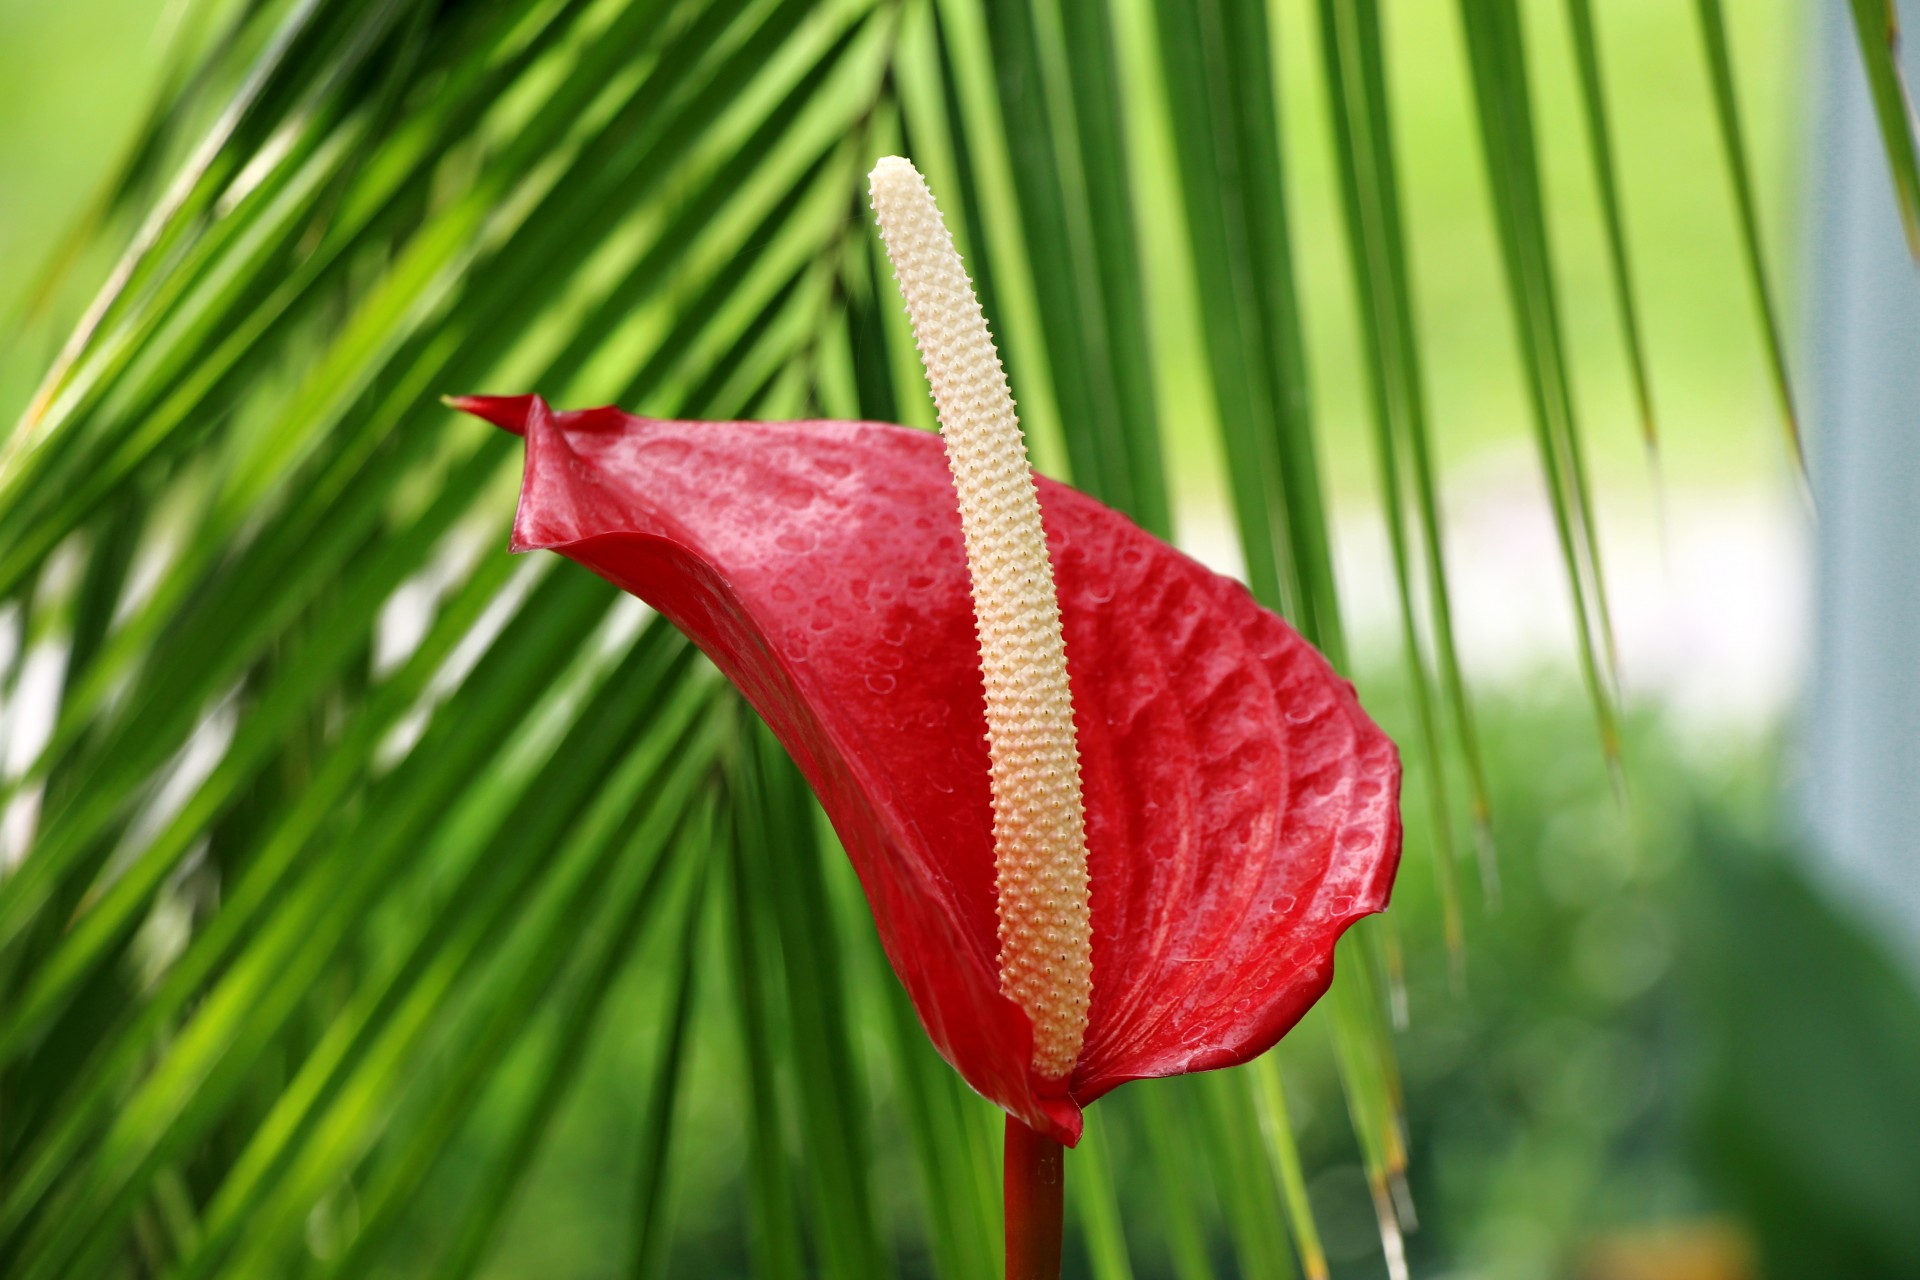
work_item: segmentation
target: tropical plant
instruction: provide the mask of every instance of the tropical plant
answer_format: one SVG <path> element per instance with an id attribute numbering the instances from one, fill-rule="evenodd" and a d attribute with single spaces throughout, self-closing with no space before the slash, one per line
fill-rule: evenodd
<path id="1" fill-rule="evenodd" d="M 240 0 L 193 5 L 162 97 L 79 245 L 126 246 L 0 452 L 0 598 L 8 612 L 9 868 L 0 893 L 0 1267 L 9 1277 L 474 1274 L 612 1008 L 641 1011 L 646 1069 L 629 1122 L 638 1148 L 627 1271 L 659 1275 L 668 1260 L 671 1198 L 739 1188 L 750 1244 L 717 1262 L 767 1275 L 992 1274 L 999 1266 L 992 1119 L 928 1050 L 793 766 L 676 632 L 585 575 L 502 555 L 519 459 L 509 439 L 444 410 L 440 393 L 535 388 L 561 404 L 617 403 L 664 417 L 828 417 L 931 424 L 931 411 L 861 211 L 862 176 L 877 155 L 911 153 L 945 193 L 1046 465 L 1165 538 L 1174 532 L 1168 453 L 1217 439 L 1249 586 L 1343 667 L 1348 663 L 1303 347 L 1268 7 L 1258 0 L 1170 0 L 1150 6 L 977 0 Z M 1448 939 L 1464 946 L 1453 839 L 1471 831 L 1487 885 L 1496 881 L 1489 793 L 1454 635 L 1380 13 L 1373 0 L 1322 0 L 1313 11 L 1412 692 L 1408 756 L 1422 774 Z M 1156 1169 L 1158 1232 L 1183 1275 L 1206 1275 L 1216 1212 L 1246 1274 L 1324 1273 L 1274 1054 L 1096 1125 L 1074 1186 L 1078 1245 L 1101 1280 L 1130 1274 L 1107 1142 Z M 1518 0 L 1459 0 L 1495 233 L 1536 441 L 1574 596 L 1584 674 L 1606 753 L 1618 753 L 1606 590 L 1568 368 Z M 1382 927 L 1348 940 L 1326 1020 L 1390 1260 L 1407 1207 L 1399 1086 L 1387 1026 L 1398 944 Z M 1568 0 L 1618 308 L 1650 443 L 1654 421 L 1593 13 Z M 1698 0 L 1699 29 L 1762 331 L 1790 435 L 1793 416 L 1719 0 Z M 1909 229 L 1920 203 L 1886 0 L 1851 7 Z M 1164 374 L 1183 350 L 1202 352 L 1174 402 Z M 54 705 L 41 734 L 24 704 Z"/>

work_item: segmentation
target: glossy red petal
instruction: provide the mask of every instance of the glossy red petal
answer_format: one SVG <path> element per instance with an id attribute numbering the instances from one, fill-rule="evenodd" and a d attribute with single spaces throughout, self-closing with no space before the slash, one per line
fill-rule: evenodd
<path id="1" fill-rule="evenodd" d="M 610 408 L 557 414 L 535 397 L 465 399 L 453 404 L 527 436 L 527 464 L 513 547 L 556 549 L 650 603 L 693 638 L 764 716 L 813 784 L 863 883 L 883 945 L 936 1047 L 978 1091 L 1035 1127 L 1076 1142 L 1081 1106 L 1126 1080 L 1232 1065 L 1268 1049 L 1327 987 L 1335 940 L 1354 919 L 1385 907 L 1400 848 L 1398 754 L 1319 654 L 1247 594 L 1083 494 L 1041 478 L 1038 487 L 1060 594 L 1084 776 L 1094 932 L 1092 1011 L 1081 1059 L 1069 1081 L 1042 1081 L 1030 1071 L 1031 1033 L 1024 1012 L 998 992 L 993 859 L 983 696 L 958 514 L 938 437 L 901 427 L 856 422 L 696 423 L 639 419 Z"/>

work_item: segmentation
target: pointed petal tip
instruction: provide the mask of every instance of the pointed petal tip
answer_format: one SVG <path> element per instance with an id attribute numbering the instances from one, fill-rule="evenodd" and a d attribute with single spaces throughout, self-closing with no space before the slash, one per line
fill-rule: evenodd
<path id="1" fill-rule="evenodd" d="M 498 396 L 452 396 L 442 395 L 441 402 L 450 408 L 476 416 L 516 435 L 525 436 L 532 420 L 536 414 L 545 410 L 545 403 L 538 395 Z"/>

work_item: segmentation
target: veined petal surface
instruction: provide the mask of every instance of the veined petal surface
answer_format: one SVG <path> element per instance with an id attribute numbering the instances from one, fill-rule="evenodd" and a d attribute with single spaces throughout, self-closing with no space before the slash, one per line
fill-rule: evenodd
<path id="1" fill-rule="evenodd" d="M 557 550 L 658 609 L 696 642 L 767 720 L 814 787 L 862 882 L 884 948 L 936 1047 L 976 1090 L 1024 1121 L 1070 1144 L 1079 1138 L 1080 1108 L 1124 1081 L 1234 1065 L 1270 1048 L 1329 985 L 1334 942 L 1355 918 L 1385 908 L 1400 852 L 1399 756 L 1342 679 L 1294 630 L 1245 592 L 1075 489 L 1038 477 L 1041 508 L 1059 592 L 1084 781 L 1093 930 L 1093 991 L 1089 1027 L 1077 1065 L 1066 1080 L 1043 1080 L 1031 1070 L 1032 1032 L 1024 1012 L 1000 991 L 984 702 L 959 517 L 939 438 L 904 426 L 851 422 L 678 422 L 639 418 L 611 408 L 556 413 L 536 396 L 456 399 L 455 405 L 526 437 L 528 457 L 512 546 Z"/>

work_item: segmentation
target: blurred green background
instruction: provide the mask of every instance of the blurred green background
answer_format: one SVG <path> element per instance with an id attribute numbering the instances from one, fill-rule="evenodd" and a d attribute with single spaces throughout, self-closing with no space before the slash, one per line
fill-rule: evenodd
<path id="1" fill-rule="evenodd" d="M 1464 655 L 1485 739 L 1501 879 L 1497 905 L 1470 893 L 1464 957 L 1453 962 L 1439 922 L 1424 776 L 1408 793 L 1409 852 L 1391 916 L 1405 1024 L 1394 1036 L 1404 1080 L 1415 1276 L 1672 1280 L 1920 1276 L 1920 1014 L 1906 981 L 1809 884 L 1789 805 L 1808 597 L 1805 529 L 1751 311 L 1691 5 L 1674 0 L 1605 0 L 1602 9 L 1614 125 L 1661 433 L 1657 475 L 1643 446 L 1618 333 L 1561 3 L 1524 4 L 1562 299 L 1622 634 L 1628 708 L 1621 775 L 1611 778 L 1581 689 L 1527 431 L 1455 7 L 1437 0 L 1387 5 L 1393 86 L 1435 440 L 1455 543 Z M 546 1279 L 630 1274 L 637 1211 L 672 1220 L 671 1275 L 741 1275 L 750 1263 L 739 1027 L 718 999 L 739 965 L 706 926 L 691 938 L 660 930 L 620 973 L 544 1140 L 525 1148 L 526 1185 L 508 1202 L 485 1199 L 490 1154 L 518 1141 L 528 1101 L 554 1086 L 548 1040 L 523 1036 L 401 1218 L 374 1275 L 426 1275 L 480 1198 L 505 1214 L 484 1275 Z M 89 211 L 166 78 L 175 27 L 203 7 L 156 0 L 4 0 L 0 34 L 0 323 L 45 308 L 0 354 L 0 418 L 14 419 L 112 255 L 94 246 L 49 298 L 33 293 Z M 1274 3 L 1301 303 L 1362 696 L 1402 742 L 1413 737 L 1410 691 L 1398 667 L 1359 343 L 1309 4 Z M 1241 1095 L 1204 1076 L 1154 1086 L 1168 1101 L 1146 1109 L 1130 1088 L 1100 1106 L 1090 1153 L 1111 1180 L 1133 1276 L 1261 1275 L 1262 1230 L 1280 1231 L 1278 1201 Z M 1177 190 L 1149 168 L 1135 177 L 1152 311 L 1166 322 L 1159 396 L 1181 540 L 1204 559 L 1237 569 L 1193 296 L 1184 290 Z M 1813 70 L 1810 14 L 1787 0 L 1729 5 L 1734 54 L 1773 275 L 1794 314 Z M 1387 1275 L 1375 1210 L 1334 1074 L 1326 1011 L 1315 1011 L 1283 1061 L 1314 1212 L 1336 1277 Z M 874 1095 L 855 1104 L 876 1135 L 905 1129 L 889 983 L 869 972 L 853 983 L 853 1047 L 867 1058 Z M 931 1274 L 936 1263 L 911 1162 L 883 1140 L 869 1188 L 899 1275 Z M 660 1030 L 686 1018 L 672 1181 L 656 1204 L 634 1188 L 660 1095 Z M 338 1258 L 361 1229 L 360 1191 L 349 1181 L 322 1196 L 301 1227 L 318 1263 Z M 847 928 L 861 928 L 852 874 L 829 848 L 817 872 Z M 1116 1263 L 1074 1239 L 1068 1271 L 1112 1280 Z M 429 1093 L 463 1066 L 428 1054 L 419 1068 Z M 1197 1139 L 1239 1155 L 1182 1164 L 1181 1149 Z M 955 1122 L 977 1144 L 992 1141 L 983 1106 Z M 1063 470 L 1065 445 L 1041 434 L 1040 464 Z M 1073 1177 L 1074 1213 L 1089 1209 L 1090 1164 Z M 697 977 L 686 1012 L 675 1006 L 681 964 Z M 1153 38 L 1139 5 L 1123 5 L 1135 39 Z M 1150 157 L 1174 146 L 1149 128 L 1136 144 Z M 1704 579 L 1721 591 L 1709 609 L 1687 607 Z M 837 962 L 872 966 L 871 947 Z"/>

